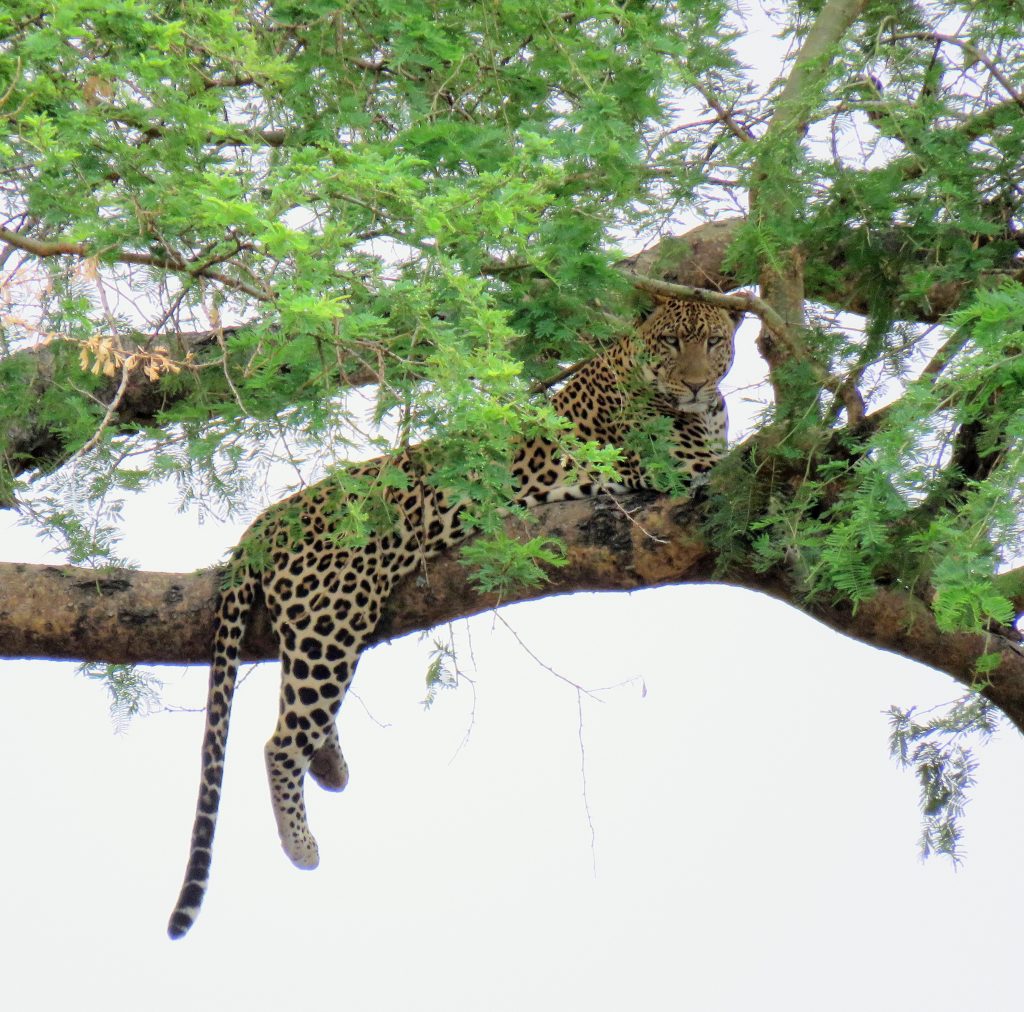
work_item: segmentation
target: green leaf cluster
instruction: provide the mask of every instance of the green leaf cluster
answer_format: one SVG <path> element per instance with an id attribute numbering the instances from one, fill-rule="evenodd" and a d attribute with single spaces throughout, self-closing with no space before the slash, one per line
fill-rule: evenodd
<path id="1" fill-rule="evenodd" d="M 101 475 L 129 490 L 171 476 L 185 503 L 213 497 L 222 511 L 248 497 L 235 471 L 254 462 L 253 446 L 284 437 L 341 459 L 376 437 L 358 438 L 356 416 L 337 392 L 350 376 L 377 384 L 374 422 L 397 425 L 393 446 L 437 435 L 450 441 L 440 473 L 481 476 L 479 521 L 507 493 L 506 446 L 520 432 L 558 428 L 527 391 L 619 330 L 594 305 L 612 305 L 627 286 L 612 269 L 615 234 L 643 203 L 654 208 L 661 185 L 646 156 L 668 122 L 685 64 L 731 68 L 725 5 L 578 0 L 557 9 L 540 0 L 456 5 L 416 2 L 239 3 L 234 0 L 13 0 L 0 11 L 0 212 L 27 240 L 74 245 L 75 257 L 41 257 L 24 283 L 30 293 L 8 327 L 0 368 L 25 369 L 13 353 L 44 338 L 55 361 L 38 404 L 16 374 L 1 375 L 0 446 L 24 442 L 25 418 L 58 435 L 62 452 L 94 446 L 79 467 L 79 490 Z M 180 367 L 159 376 L 173 402 L 137 422 L 102 426 L 119 378 L 74 367 L 88 343 L 101 338 L 127 357 L 147 335 L 211 329 L 231 327 L 194 356 L 169 341 L 168 356 Z M 18 459 L 0 457 L 0 494 L 21 495 Z M 139 466 L 110 466 L 127 455 Z"/>
<path id="2" fill-rule="evenodd" d="M 966 740 L 972 738 L 986 742 L 996 730 L 999 712 L 980 694 L 975 693 L 964 697 L 927 715 L 927 720 L 915 717 L 915 708 L 904 709 L 894 706 L 889 709 L 890 737 L 890 753 L 903 768 L 912 768 L 919 781 L 923 827 L 919 845 L 922 859 L 935 854 L 948 856 L 956 865 L 962 860 L 962 821 L 969 788 L 974 784 L 977 763 Z"/>
<path id="3" fill-rule="evenodd" d="M 119 733 L 125 732 L 133 717 L 148 715 L 159 708 L 162 683 L 154 674 L 132 664 L 107 664 L 96 662 L 79 665 L 77 673 L 102 683 L 110 698 L 110 713 L 114 728 Z"/>
<path id="4" fill-rule="evenodd" d="M 855 606 L 883 586 L 901 586 L 914 593 L 926 587 L 939 627 L 945 631 L 977 631 L 1014 622 L 1015 608 L 997 579 L 1024 554 L 1024 331 L 1024 286 L 1008 283 L 982 292 L 949 322 L 958 348 L 938 379 L 927 373 L 908 383 L 900 398 L 883 409 L 871 434 L 817 431 L 817 444 L 798 450 L 790 443 L 802 437 L 797 425 L 762 460 L 742 451 L 718 471 L 712 492 L 710 530 L 724 566 L 743 562 L 765 572 L 778 565 L 795 571 L 809 600 L 820 595 Z"/>

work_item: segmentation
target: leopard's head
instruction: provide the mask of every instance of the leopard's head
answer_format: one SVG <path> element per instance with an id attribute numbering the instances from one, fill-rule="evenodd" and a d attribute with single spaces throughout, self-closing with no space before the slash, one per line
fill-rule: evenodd
<path id="1" fill-rule="evenodd" d="M 637 333 L 642 342 L 641 358 L 644 381 L 654 387 L 658 400 L 669 400 L 674 411 L 706 411 L 719 402 L 718 385 L 731 367 L 734 355 L 734 335 L 743 314 L 696 301 L 674 298 L 656 299 L 655 308 L 638 327 Z"/>

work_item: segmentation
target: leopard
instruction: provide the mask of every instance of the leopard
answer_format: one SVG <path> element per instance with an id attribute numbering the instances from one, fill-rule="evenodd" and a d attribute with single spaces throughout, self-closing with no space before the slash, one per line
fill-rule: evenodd
<path id="1" fill-rule="evenodd" d="M 256 518 L 235 548 L 217 601 L 201 761 L 201 778 L 184 881 L 167 929 L 172 940 L 182 937 L 194 923 L 207 890 L 222 783 L 229 719 L 245 634 L 254 608 L 262 598 L 279 650 L 281 677 L 278 721 L 264 751 L 273 810 L 283 852 L 300 869 L 313 869 L 319 862 L 318 845 L 308 826 L 304 797 L 305 775 L 327 791 L 342 791 L 350 778 L 335 722 L 363 650 L 374 633 L 393 588 L 427 561 L 473 534 L 463 515 L 467 500 L 430 482 L 430 440 L 364 463 L 346 467 L 320 481 L 276 503 Z M 653 309 L 606 350 L 577 366 L 550 400 L 578 439 L 619 449 L 614 475 L 576 465 L 561 445 L 546 436 L 524 437 L 512 448 L 513 505 L 528 508 L 559 501 L 658 488 L 644 455 L 628 448 L 630 433 L 659 424 L 682 484 L 704 481 L 727 447 L 727 408 L 719 386 L 732 364 L 740 312 L 695 299 L 656 298 Z M 380 481 L 379 495 L 389 508 L 371 536 L 355 546 L 336 536 L 350 500 L 351 478 L 374 482 L 397 468 L 404 480 Z"/>

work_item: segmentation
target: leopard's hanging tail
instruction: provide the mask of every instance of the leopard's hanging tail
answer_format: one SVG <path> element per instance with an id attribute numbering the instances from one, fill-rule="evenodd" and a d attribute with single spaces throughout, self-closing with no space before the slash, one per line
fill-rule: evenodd
<path id="1" fill-rule="evenodd" d="M 207 888 L 213 841 L 219 806 L 230 712 L 239 665 L 241 644 L 259 580 L 246 568 L 242 568 L 243 580 L 238 585 L 222 590 L 217 605 L 213 660 L 210 671 L 202 754 L 201 777 L 186 874 L 179 897 L 168 923 L 168 934 L 172 940 L 182 937 L 191 927 L 197 916 Z"/>

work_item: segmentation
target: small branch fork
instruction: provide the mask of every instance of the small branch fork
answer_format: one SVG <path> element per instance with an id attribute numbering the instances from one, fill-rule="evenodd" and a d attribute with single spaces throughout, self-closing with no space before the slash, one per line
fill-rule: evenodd
<path id="1" fill-rule="evenodd" d="M 132 370 L 136 363 L 135 356 L 129 356 L 122 362 L 120 383 L 112 400 L 108 405 L 103 419 L 90 439 L 84 444 L 70 457 L 68 462 L 72 463 L 82 458 L 97 446 L 119 410 L 127 390 Z"/>
<path id="2" fill-rule="evenodd" d="M 596 831 L 588 791 L 587 766 L 587 757 L 585 741 L 585 726 L 582 697 L 586 696 L 596 702 L 604 702 L 597 693 L 618 689 L 636 682 L 636 677 L 627 679 L 615 684 L 594 689 L 590 689 L 563 675 L 546 663 L 529 648 L 509 622 L 496 609 L 492 614 L 494 620 L 500 621 L 521 648 L 535 663 L 561 681 L 566 683 L 575 690 L 577 701 L 577 712 L 578 716 L 577 731 L 579 745 L 581 785 L 583 806 L 590 835 L 590 845 L 593 869 L 595 876 L 597 872 L 596 857 Z M 638 679 L 643 687 L 643 695 L 646 695 L 646 688 L 642 679 Z"/>

